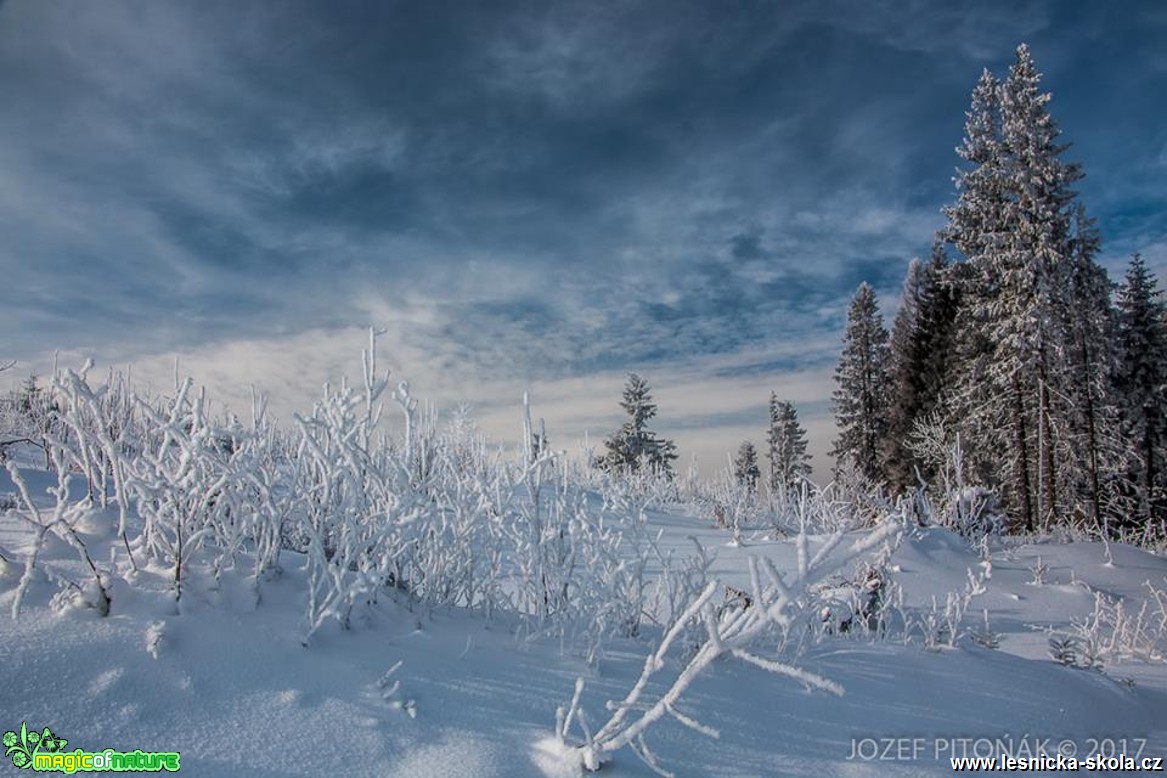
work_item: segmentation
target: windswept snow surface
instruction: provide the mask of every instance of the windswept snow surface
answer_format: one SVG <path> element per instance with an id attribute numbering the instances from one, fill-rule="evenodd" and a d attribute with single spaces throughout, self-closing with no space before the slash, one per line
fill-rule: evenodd
<path id="1" fill-rule="evenodd" d="M 552 736 L 557 706 L 568 704 L 576 677 L 584 677 L 583 707 L 593 723 L 605 720 L 605 701 L 622 698 L 638 675 L 658 630 L 612 644 L 596 667 L 591 667 L 550 641 L 519 641 L 509 623 L 464 613 L 413 608 L 401 594 L 359 611 L 351 631 L 329 625 L 302 647 L 303 584 L 298 556 L 284 552 L 282 577 L 265 584 L 259 603 L 245 571 L 225 573 L 220 583 L 194 575 L 177 609 L 165 569 L 145 569 L 115 584 L 109 618 L 82 606 L 53 607 L 54 572 L 85 580 L 72 548 L 51 540 L 18 619 L 10 613 L 31 535 L 12 510 L 0 515 L 0 552 L 13 563 L 0 568 L 0 731 L 48 727 L 75 748 L 181 752 L 181 773 L 193 776 L 578 776 L 570 755 Z M 840 698 L 731 660 L 717 662 L 685 695 L 680 709 L 721 733 L 712 740 L 668 719 L 646 736 L 664 768 L 680 776 L 907 776 L 952 774 L 948 756 L 982 754 L 990 741 L 1088 753 L 1096 740 L 1150 756 L 1167 756 L 1167 666 L 1146 657 L 1108 662 L 1103 672 L 1061 666 L 1049 657 L 1046 628 L 1062 629 L 1093 612 L 1098 591 L 1136 612 L 1149 595 L 1145 582 L 1167 589 L 1167 560 L 1134 548 L 1113 545 L 1110 562 L 1101 543 L 1050 543 L 996 546 L 984 593 L 973 597 L 964 624 L 977 628 L 986 608 L 1000 648 L 993 650 L 964 637 L 954 646 L 925 650 L 919 642 L 830 637 L 808 649 L 800 664 L 843 685 Z M 927 528 L 910 534 L 892 560 L 893 577 L 903 588 L 905 609 L 927 609 L 986 570 L 979 554 L 950 532 Z M 663 530 L 662 545 L 688 554 L 692 535 L 718 555 L 713 571 L 727 584 L 745 586 L 748 555 L 769 555 L 782 570 L 795 564 L 792 543 L 745 530 L 737 547 L 705 518 L 676 510 L 652 510 L 649 521 Z M 111 514 L 94 513 L 85 523 L 85 539 L 100 561 L 122 554 Z M 626 749 L 603 769 L 611 776 L 648 776 L 653 772 Z M 1040 556 L 1044 583 L 1033 583 Z M 0 774 L 17 773 L 5 759 Z"/>

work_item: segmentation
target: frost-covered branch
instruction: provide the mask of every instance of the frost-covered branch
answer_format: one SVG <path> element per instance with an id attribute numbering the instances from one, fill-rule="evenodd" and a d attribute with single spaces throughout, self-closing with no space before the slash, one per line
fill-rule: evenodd
<path id="1" fill-rule="evenodd" d="M 830 680 L 780 659 L 760 656 L 755 645 L 766 634 L 788 632 L 808 603 L 802 597 L 808 586 L 886 543 L 902 532 L 903 524 L 899 517 L 891 517 L 846 545 L 846 533 L 840 528 L 811 556 L 805 525 L 797 540 L 798 568 L 789 578 L 776 570 L 768 560 L 750 559 L 751 592 L 740 606 L 715 610 L 712 601 L 721 584 L 711 580 L 667 628 L 657 649 L 647 657 L 640 677 L 623 700 L 609 705 L 613 712 L 608 721 L 575 750 L 581 765 L 589 770 L 597 770 L 612 752 L 629 745 L 657 772 L 661 772 L 641 739 L 650 726 L 668 714 L 695 730 L 710 733 L 714 731 L 677 710 L 678 701 L 696 678 L 718 657 L 732 656 L 773 673 L 798 680 L 808 686 L 841 695 L 842 688 Z M 663 692 L 651 692 L 655 679 L 669 667 L 669 650 L 686 628 L 695 621 L 705 629 L 704 638 L 693 656 L 681 665 Z"/>

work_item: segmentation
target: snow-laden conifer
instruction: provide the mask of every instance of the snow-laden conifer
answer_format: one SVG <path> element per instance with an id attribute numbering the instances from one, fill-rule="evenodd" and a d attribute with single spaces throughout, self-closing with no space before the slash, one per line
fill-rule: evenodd
<path id="1" fill-rule="evenodd" d="M 978 469 L 1001 487 L 1015 522 L 1027 528 L 1077 517 L 1098 517 L 1106 449 L 1098 433 L 1106 408 L 1106 303 L 1101 274 L 1093 260 L 1096 242 L 1072 186 L 1082 175 L 1079 165 L 1064 160 L 1060 132 L 1047 107 L 1051 95 L 1040 90 L 1040 76 L 1027 46 L 1022 45 L 1004 83 L 985 72 L 974 89 L 960 156 L 971 164 L 957 175 L 958 202 L 946 211 L 950 221 L 943 234 L 966 259 L 956 355 L 959 364 L 952 405 L 971 458 Z"/>
<path id="2" fill-rule="evenodd" d="M 767 430 L 769 469 L 769 487 L 772 495 L 780 495 L 798 487 L 811 473 L 806 430 L 799 422 L 796 409 L 792 402 L 779 400 L 776 393 L 772 391 L 769 403 L 769 426 Z"/>
<path id="3" fill-rule="evenodd" d="M 648 428 L 648 422 L 657 414 L 657 405 L 653 402 L 648 383 L 636 373 L 630 373 L 626 382 L 620 405 L 628 415 L 628 419 L 605 443 L 608 452 L 598 461 L 601 467 L 611 473 L 626 475 L 636 473 L 644 466 L 654 474 L 671 476 L 673 472 L 673 463 L 677 458 L 675 444 L 671 440 L 660 438 Z"/>
<path id="4" fill-rule="evenodd" d="M 900 305 L 890 334 L 889 367 L 890 391 L 888 414 L 888 435 L 884 443 L 883 464 L 892 493 L 901 493 L 916 485 L 918 476 L 928 479 L 932 473 L 921 472 L 922 463 L 912 455 L 908 442 L 916 421 L 940 408 L 946 396 L 952 346 L 956 296 L 943 246 L 937 243 L 928 264 L 915 259 L 910 263 L 903 286 Z"/>
<path id="5" fill-rule="evenodd" d="M 842 467 L 852 466 L 865 478 L 875 483 L 884 482 L 881 452 L 888 430 L 888 333 L 884 327 L 875 293 L 868 283 L 862 283 L 852 299 L 849 309 L 842 354 L 835 375 L 836 388 L 833 394 L 833 406 L 838 433 L 832 453 Z"/>
<path id="6" fill-rule="evenodd" d="M 751 441 L 743 441 L 739 447 L 733 463 L 734 476 L 736 481 L 751 493 L 755 491 L 761 474 L 759 468 L 756 448 Z"/>
<path id="7" fill-rule="evenodd" d="M 1130 457 L 1129 481 L 1136 498 L 1136 512 L 1141 523 L 1167 518 L 1167 309 L 1156 281 L 1140 255 L 1136 254 L 1132 258 L 1117 297 L 1118 316 L 1117 337 L 1118 366 L 1116 384 L 1122 411 L 1124 436 L 1128 442 Z"/>

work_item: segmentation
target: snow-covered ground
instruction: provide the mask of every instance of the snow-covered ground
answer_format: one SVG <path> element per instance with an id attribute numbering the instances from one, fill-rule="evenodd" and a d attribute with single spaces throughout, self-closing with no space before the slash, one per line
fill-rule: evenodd
<path id="1" fill-rule="evenodd" d="M 0 569 L 0 731 L 49 728 L 73 750 L 178 751 L 183 773 L 195 776 L 571 776 L 579 773 L 553 735 L 558 707 L 569 703 L 577 677 L 585 680 L 581 703 L 593 722 L 606 719 L 605 702 L 622 698 L 638 677 L 660 629 L 613 641 L 595 666 L 553 640 L 521 640 L 508 619 L 411 604 L 401 592 L 357 611 L 350 631 L 331 621 L 303 647 L 303 559 L 285 550 L 282 577 L 266 584 L 258 604 L 246 570 L 227 572 L 217 585 L 198 571 L 189 578 L 178 613 L 167 568 L 147 568 L 114 581 L 110 616 L 60 600 L 53 572 L 83 581 L 76 552 L 51 534 L 17 619 L 11 610 L 32 532 L 11 508 L 0 516 L 0 549 L 11 561 Z M 882 640 L 853 634 L 829 636 L 807 647 L 798 664 L 845 687 L 840 697 L 731 659 L 720 659 L 694 683 L 677 707 L 721 735 L 714 740 L 667 718 L 650 729 L 646 738 L 664 768 L 680 776 L 946 775 L 951 756 L 1062 751 L 1167 755 L 1167 666 L 1154 655 L 1164 648 L 1162 633 L 1116 646 L 1102 657 L 1102 671 L 1065 666 L 1051 659 L 1049 630 L 1069 632 L 1095 614 L 1139 614 L 1149 623 L 1161 607 L 1148 586 L 1167 590 L 1167 560 L 1132 547 L 1088 542 L 995 543 L 989 564 L 956 534 L 932 527 L 910 532 L 887 566 L 900 593 L 895 618 L 942 621 L 949 593 L 968 604 L 955 647 L 938 626 L 929 647 L 920 627 L 910 641 L 892 626 Z M 748 589 L 747 557 L 767 556 L 783 571 L 795 565 L 795 544 L 746 529 L 738 545 L 703 517 L 665 506 L 647 514 L 663 548 L 687 554 L 693 536 L 718 556 L 711 570 L 724 584 Z M 114 511 L 91 513 L 77 528 L 96 560 L 120 554 Z M 651 776 L 651 769 L 624 748 L 603 769 L 613 776 Z M 1103 624 L 1093 634 L 1101 641 L 1115 630 Z M 38 490 L 48 484 L 46 474 L 32 474 Z M 0 495 L 14 489 L 5 475 Z"/>

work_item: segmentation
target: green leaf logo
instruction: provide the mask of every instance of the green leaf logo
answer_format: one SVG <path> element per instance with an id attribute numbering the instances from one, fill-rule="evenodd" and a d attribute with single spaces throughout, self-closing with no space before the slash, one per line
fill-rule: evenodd
<path id="1" fill-rule="evenodd" d="M 14 766 L 18 768 L 28 768 L 32 766 L 35 755 L 41 752 L 52 753 L 63 750 L 66 745 L 67 741 L 54 735 L 49 728 L 45 727 L 41 733 L 27 728 L 26 722 L 22 722 L 19 734 L 14 731 L 5 731 L 2 737 L 2 742 L 5 749 L 5 755 L 10 757 Z"/>

